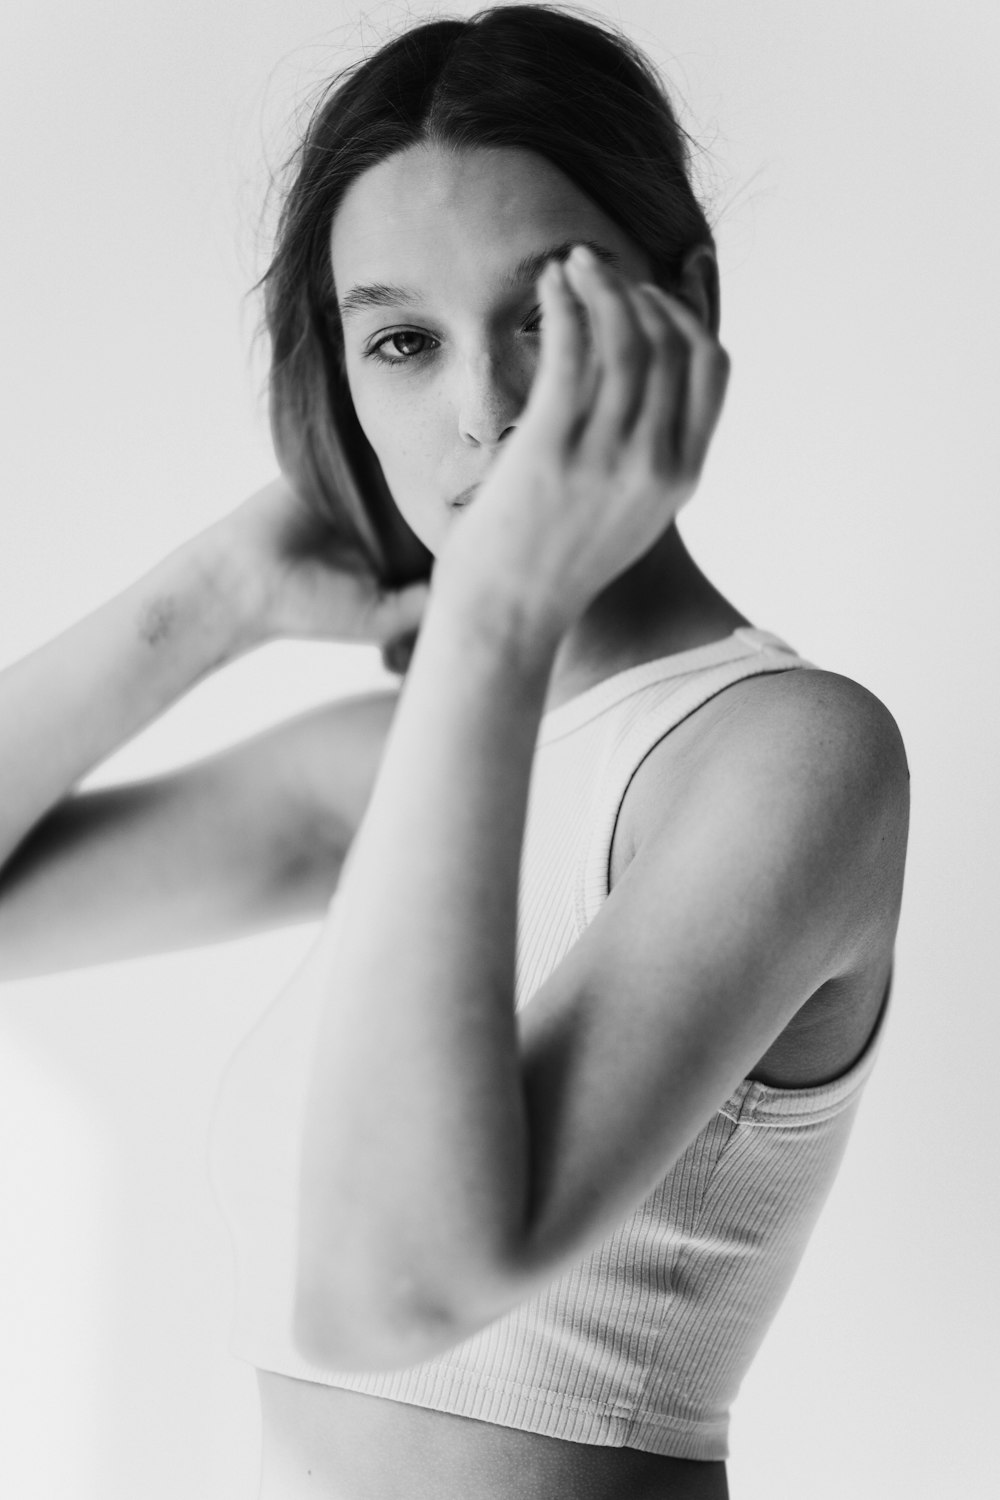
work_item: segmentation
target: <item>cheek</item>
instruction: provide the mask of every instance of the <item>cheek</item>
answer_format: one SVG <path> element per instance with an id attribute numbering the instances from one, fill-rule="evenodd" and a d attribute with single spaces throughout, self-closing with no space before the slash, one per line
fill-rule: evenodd
<path id="1" fill-rule="evenodd" d="M 348 370 L 349 386 L 360 426 L 380 463 L 386 482 L 401 513 L 424 544 L 436 552 L 441 524 L 441 472 L 445 449 L 438 405 L 426 383 L 418 390 L 416 381 L 379 372 L 372 379 L 366 370 L 356 374 Z"/>
<path id="2" fill-rule="evenodd" d="M 401 376 L 397 382 L 393 375 L 372 377 L 366 372 L 352 374 L 349 370 L 349 385 L 359 423 L 388 477 L 403 464 L 418 465 L 430 455 L 431 412 L 430 403 L 417 391 Z"/>

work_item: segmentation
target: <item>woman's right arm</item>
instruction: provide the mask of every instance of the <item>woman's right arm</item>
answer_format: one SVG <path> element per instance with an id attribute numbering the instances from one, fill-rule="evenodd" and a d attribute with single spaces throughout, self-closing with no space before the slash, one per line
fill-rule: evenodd
<path id="1" fill-rule="evenodd" d="M 385 642 L 415 626 L 422 603 L 422 589 L 383 596 L 364 575 L 347 573 L 323 556 L 314 521 L 280 480 L 164 560 L 140 581 L 0 676 L 0 977 L 14 977 L 207 941 L 321 910 L 367 796 L 391 707 L 390 696 L 331 705 L 172 774 L 134 784 L 73 795 L 77 782 L 203 678 L 265 640 L 288 634 Z"/>

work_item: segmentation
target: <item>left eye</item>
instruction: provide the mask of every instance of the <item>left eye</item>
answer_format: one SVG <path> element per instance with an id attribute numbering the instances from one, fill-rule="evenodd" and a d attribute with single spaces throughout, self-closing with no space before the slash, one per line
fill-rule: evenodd
<path id="1" fill-rule="evenodd" d="M 402 329 L 385 335 L 368 349 L 368 356 L 384 364 L 400 366 L 406 363 L 415 362 L 431 352 L 438 344 L 438 340 L 426 333 L 413 329 Z M 542 317 L 540 308 L 536 307 L 522 328 L 522 333 L 533 334 L 540 332 Z"/>
<path id="2" fill-rule="evenodd" d="M 385 337 L 374 346 L 371 353 L 395 363 L 401 363 L 425 353 L 431 341 L 429 335 L 412 330 L 400 330 Z"/>

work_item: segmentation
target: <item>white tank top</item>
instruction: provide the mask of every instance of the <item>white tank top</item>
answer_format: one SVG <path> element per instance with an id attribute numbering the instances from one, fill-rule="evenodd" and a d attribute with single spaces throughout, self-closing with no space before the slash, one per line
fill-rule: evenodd
<path id="1" fill-rule="evenodd" d="M 235 1355 L 269 1371 L 582 1443 L 621 1446 L 703 1461 L 726 1458 L 730 1404 L 794 1273 L 844 1151 L 863 1083 L 873 1066 L 881 1024 L 858 1061 L 837 1080 L 815 1087 L 785 1090 L 745 1079 L 647 1198 L 611 1238 L 537 1296 L 445 1354 L 399 1373 L 349 1374 L 317 1366 L 301 1356 L 292 1337 L 301 1136 L 319 1004 L 293 986 L 280 995 L 238 1050 L 223 1079 L 213 1134 L 213 1179 L 236 1247 L 237 1295 L 232 1347 Z M 594 686 L 543 717 L 532 774 L 522 862 L 516 1004 L 525 1005 L 597 912 L 608 893 L 609 860 L 616 819 L 630 778 L 655 744 L 706 701 L 740 679 L 808 666 L 774 635 L 746 627 L 722 641 L 631 668 Z"/>

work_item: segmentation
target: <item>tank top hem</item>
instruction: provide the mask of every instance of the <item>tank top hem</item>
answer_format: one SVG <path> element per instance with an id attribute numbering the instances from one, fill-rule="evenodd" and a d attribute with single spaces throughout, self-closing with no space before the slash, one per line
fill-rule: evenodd
<path id="1" fill-rule="evenodd" d="M 285 1357 L 275 1362 L 273 1373 L 349 1391 L 585 1445 L 601 1447 L 629 1447 L 661 1456 L 706 1461 L 724 1461 L 728 1456 L 728 1415 L 711 1421 L 692 1419 L 663 1412 L 639 1411 L 597 1401 L 591 1403 L 551 1389 L 462 1369 L 442 1358 L 435 1361 L 433 1382 L 406 1371 L 385 1375 L 350 1374 L 328 1370 L 325 1381 L 312 1366 L 302 1362 L 298 1369 Z M 265 1371 L 272 1367 L 240 1353 L 234 1346 L 230 1352 Z"/>

